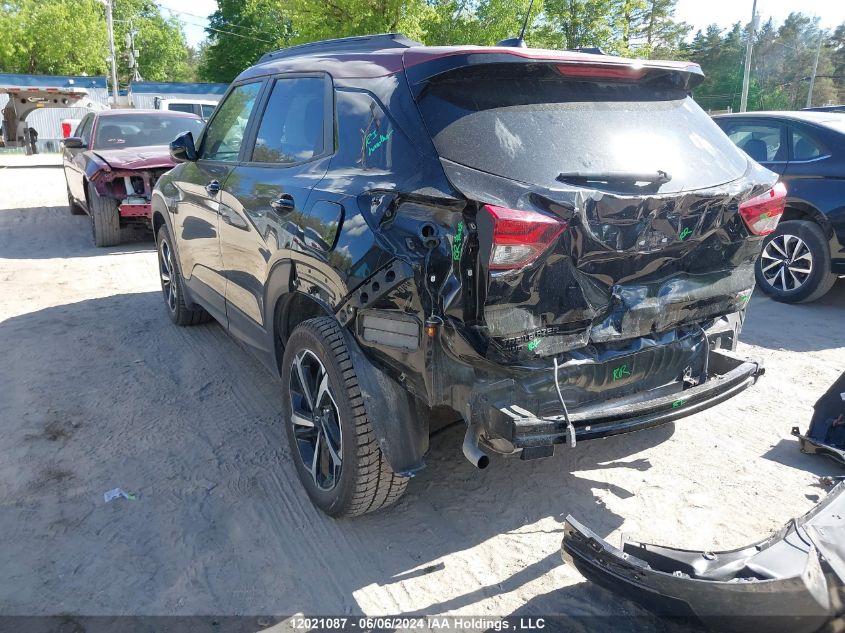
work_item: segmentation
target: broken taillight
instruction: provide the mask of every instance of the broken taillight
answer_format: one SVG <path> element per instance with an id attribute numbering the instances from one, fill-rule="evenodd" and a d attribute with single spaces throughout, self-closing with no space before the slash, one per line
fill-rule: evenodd
<path id="1" fill-rule="evenodd" d="M 773 188 L 762 194 L 740 204 L 739 211 L 747 227 L 752 234 L 760 236 L 768 235 L 774 231 L 784 211 L 787 192 L 786 186 L 782 182 L 778 182 Z"/>
<path id="2" fill-rule="evenodd" d="M 493 242 L 489 265 L 489 269 L 502 270 L 518 268 L 527 265 L 539 256 L 566 228 L 566 222 L 547 215 L 531 211 L 510 209 L 489 204 L 483 206 L 493 220 Z"/>

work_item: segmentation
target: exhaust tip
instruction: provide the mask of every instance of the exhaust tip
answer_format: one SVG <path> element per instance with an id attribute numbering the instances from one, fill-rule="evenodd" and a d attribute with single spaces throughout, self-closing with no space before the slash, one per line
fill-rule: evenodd
<path id="1" fill-rule="evenodd" d="M 490 459 L 488 455 L 480 449 L 479 444 L 480 427 L 476 424 L 468 424 L 463 443 L 462 449 L 464 455 L 472 465 L 479 469 L 485 469 L 490 463 Z"/>

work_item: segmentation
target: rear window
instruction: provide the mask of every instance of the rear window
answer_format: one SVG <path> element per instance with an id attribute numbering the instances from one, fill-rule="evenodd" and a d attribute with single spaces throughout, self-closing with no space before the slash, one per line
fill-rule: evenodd
<path id="1" fill-rule="evenodd" d="M 440 157 L 486 172 L 551 188 L 564 187 L 557 177 L 563 173 L 648 173 L 666 171 L 672 179 L 658 188 L 661 193 L 700 189 L 725 183 L 741 177 L 747 169 L 747 159 L 684 91 L 629 82 L 597 81 L 565 78 L 550 64 L 505 64 L 462 68 L 429 81 L 418 97 L 419 106 Z"/>

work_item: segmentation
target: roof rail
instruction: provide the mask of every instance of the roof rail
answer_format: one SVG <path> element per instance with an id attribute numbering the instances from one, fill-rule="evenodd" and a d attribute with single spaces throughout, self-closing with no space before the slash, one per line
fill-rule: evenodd
<path id="1" fill-rule="evenodd" d="M 399 33 L 380 34 L 363 36 L 356 36 L 326 40 L 298 45 L 266 53 L 259 60 L 258 64 L 284 58 L 311 54 L 362 51 L 373 51 L 391 48 L 408 48 L 422 45 L 421 43 L 414 41 Z"/>

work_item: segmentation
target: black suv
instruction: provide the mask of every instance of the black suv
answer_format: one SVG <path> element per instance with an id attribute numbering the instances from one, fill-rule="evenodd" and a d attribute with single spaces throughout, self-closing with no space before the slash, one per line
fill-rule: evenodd
<path id="1" fill-rule="evenodd" d="M 425 47 L 393 34 L 322 42 L 269 53 L 235 80 L 198 140 L 184 133 L 170 147 L 180 164 L 157 182 L 153 202 L 162 286 L 171 319 L 183 326 L 213 317 L 251 346 L 283 381 L 283 419 L 302 483 L 315 504 L 331 515 L 356 515 L 394 502 L 423 463 L 434 421 L 463 418 L 467 425 L 463 452 L 478 468 L 488 465 L 490 451 L 529 459 L 550 456 L 555 446 L 644 428 L 692 414 L 740 393 L 762 373 L 761 367 L 731 354 L 754 282 L 754 266 L 765 234 L 775 229 L 786 193 L 774 174 L 745 157 L 688 95 L 703 77 L 697 64 L 627 60 L 597 54 L 498 47 Z"/>

